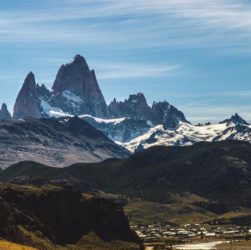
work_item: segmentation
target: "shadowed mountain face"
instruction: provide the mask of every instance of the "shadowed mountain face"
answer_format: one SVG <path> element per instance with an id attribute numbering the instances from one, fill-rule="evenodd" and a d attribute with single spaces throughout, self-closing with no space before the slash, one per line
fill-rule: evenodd
<path id="1" fill-rule="evenodd" d="M 54 118 L 40 119 L 28 118 L 20 120 L 16 120 L 4 121 L 0 123 L 0 147 L 1 153 L 0 166 L 3 168 L 8 167 L 10 164 L 24 160 L 30 160 L 37 161 L 41 163 L 56 167 L 63 167 L 73 163 L 84 162 L 97 162 L 109 158 L 123 158 L 129 155 L 128 151 L 119 146 L 109 139 L 101 132 L 93 127 L 83 120 L 76 117 L 63 119 L 52 119 Z"/>
<path id="2" fill-rule="evenodd" d="M 42 117 L 43 111 L 41 105 L 41 97 L 48 99 L 50 95 L 50 93 L 46 88 L 44 85 L 40 86 L 36 83 L 34 74 L 31 71 L 27 76 L 21 89 L 17 97 L 16 102 L 14 106 L 14 109 L 13 118 L 16 119 L 27 117 L 40 118 Z"/>
<path id="3" fill-rule="evenodd" d="M 184 122 L 188 123 L 183 113 L 167 102 L 165 101 L 156 103 L 154 102 L 152 106 L 148 106 L 145 96 L 141 93 L 134 95 L 130 95 L 128 99 L 119 102 L 115 99 L 110 103 L 108 107 L 110 115 L 114 118 L 121 117 L 126 117 L 134 119 L 147 121 L 153 124 L 153 125 L 162 124 L 169 128 L 175 128 L 180 122 Z"/>
<path id="4" fill-rule="evenodd" d="M 88 66 L 84 58 L 78 55 L 74 57 L 72 62 L 61 66 L 56 78 L 51 93 L 44 85 L 40 86 L 36 83 L 34 73 L 29 73 L 25 80 L 22 88 L 20 91 L 15 104 L 13 118 L 23 118 L 28 116 L 36 118 L 51 116 L 64 112 L 72 115 L 89 114 L 96 116 L 103 117 L 107 116 L 107 109 L 105 101 L 97 82 L 94 71 L 90 71 Z"/>
<path id="5" fill-rule="evenodd" d="M 24 186 L 11 184 L 11 185 L 0 186 L 0 237 L 15 242 L 36 247 L 39 249 L 44 249 L 49 250 L 56 249 L 56 245 L 61 246 L 61 249 L 113 249 L 113 241 L 120 241 L 121 249 L 140 249 L 140 241 L 134 232 L 130 229 L 128 221 L 121 207 L 113 201 L 92 193 L 82 194 L 71 186 L 47 185 L 38 187 L 34 186 Z M 92 233 L 96 237 L 88 247 L 88 239 Z M 96 244 L 107 243 L 108 247 L 99 248 Z M 132 243 L 131 248 L 121 247 L 125 244 Z"/>
<path id="6" fill-rule="evenodd" d="M 64 177 L 73 177 L 90 184 L 92 187 L 109 192 L 123 194 L 163 203 L 171 203 L 174 195 L 188 193 L 197 195 L 221 204 L 226 207 L 233 208 L 240 206 L 251 208 L 251 144 L 237 141 L 226 141 L 214 143 L 199 143 L 193 146 L 183 147 L 154 147 L 136 154 L 125 160 L 111 160 L 96 164 L 78 164 L 68 168 L 60 169 L 43 168 L 38 166 L 34 163 L 21 163 L 11 167 L 0 173 L 0 180 L 7 181 L 20 176 L 32 177 L 39 176 L 48 180 L 57 179 Z"/>
<path id="7" fill-rule="evenodd" d="M 52 88 L 52 92 L 54 96 L 56 104 L 59 107 L 65 112 L 72 114 L 89 114 L 98 117 L 107 117 L 107 106 L 98 84 L 96 78 L 94 70 L 90 70 L 84 58 L 80 55 L 76 55 L 71 63 L 64 65 L 62 65 L 56 77 L 56 79 Z"/>

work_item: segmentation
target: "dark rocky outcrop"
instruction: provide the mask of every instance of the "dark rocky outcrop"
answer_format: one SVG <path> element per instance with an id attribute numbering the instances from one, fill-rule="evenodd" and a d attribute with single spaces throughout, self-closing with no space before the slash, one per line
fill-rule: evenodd
<path id="1" fill-rule="evenodd" d="M 2 106 L 0 110 L 0 121 L 4 120 L 8 120 L 12 119 L 10 112 L 9 112 L 6 104 L 4 104 L 6 103 L 2 104 Z"/>
<path id="2" fill-rule="evenodd" d="M 88 194 L 84 195 L 69 186 L 46 185 L 38 187 L 34 186 L 23 186 L 10 184 L 0 187 L 0 237 L 12 241 L 19 243 L 36 247 L 40 249 L 55 249 L 55 245 L 60 245 L 66 249 L 69 244 L 77 246 L 73 249 L 85 249 L 85 243 L 82 243 L 81 247 L 77 244 L 81 239 L 92 232 L 103 242 L 110 242 L 117 241 L 134 243 L 140 249 L 140 241 L 136 234 L 131 230 L 128 221 L 121 207 L 111 200 L 99 196 L 94 194 Z M 95 249 L 95 242 L 91 249 Z"/>

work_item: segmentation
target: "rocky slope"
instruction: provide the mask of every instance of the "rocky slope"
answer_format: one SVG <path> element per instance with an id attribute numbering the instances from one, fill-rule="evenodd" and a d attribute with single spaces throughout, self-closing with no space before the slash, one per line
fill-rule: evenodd
<path id="1" fill-rule="evenodd" d="M 4 120 L 8 120 L 12 119 L 10 112 L 9 112 L 6 104 L 4 104 L 6 103 L 2 104 L 2 106 L 0 110 L 0 121 Z"/>
<path id="2" fill-rule="evenodd" d="M 80 116 L 80 118 L 86 121 L 92 125 L 92 126 L 101 131 L 106 135 L 112 140 L 116 142 L 128 142 L 137 137 L 145 133 L 151 128 L 152 124 L 144 120 L 129 118 L 122 118 L 106 119 L 102 119 L 98 118 L 88 115 L 82 115 L 84 116 Z"/>
<path id="3" fill-rule="evenodd" d="M 93 193 L 82 194 L 73 187 L 61 185 L 27 186 L 10 184 L 0 186 L 0 237 L 14 242 L 35 247 L 43 250 L 62 249 L 73 249 L 77 250 L 84 249 L 140 249 L 140 241 L 134 232 L 130 229 L 128 221 L 120 205 L 111 200 L 104 198 Z"/>
<path id="4" fill-rule="evenodd" d="M 101 161 L 108 158 L 123 158 L 129 155 L 128 151 L 119 146 L 109 139 L 101 132 L 93 127 L 83 120 L 76 117 L 71 118 L 53 119 L 54 118 L 40 119 L 29 118 L 17 120 L 4 121 L 0 122 L 0 167 L 4 168 L 13 163 L 24 160 L 32 160 L 55 167 L 63 167 L 73 163 L 82 162 L 94 162 Z"/>

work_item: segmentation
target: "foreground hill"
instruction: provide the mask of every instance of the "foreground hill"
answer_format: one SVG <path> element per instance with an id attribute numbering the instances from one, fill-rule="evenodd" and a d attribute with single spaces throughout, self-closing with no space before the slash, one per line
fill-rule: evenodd
<path id="1" fill-rule="evenodd" d="M 22 162 L 12 166 L 0 173 L 0 181 L 10 181 L 18 183 L 26 183 L 35 182 L 39 180 L 48 181 L 60 179 L 72 179 L 85 182 L 94 188 L 113 193 L 117 193 L 133 197 L 139 197 L 144 200 L 169 204 L 177 200 L 177 196 L 181 197 L 192 195 L 201 197 L 196 206 L 210 210 L 219 213 L 237 209 L 241 206 L 251 209 L 251 144 L 238 141 L 223 141 L 225 142 L 205 143 L 199 143 L 193 146 L 183 147 L 154 147 L 144 151 L 134 154 L 130 158 L 123 160 L 108 160 L 101 163 L 93 164 L 78 164 L 62 169 L 57 169 L 48 167 L 32 162 Z"/>
<path id="2" fill-rule="evenodd" d="M 129 154 L 127 150 L 119 146 L 112 141 L 101 132 L 93 127 L 83 120 L 76 117 L 71 118 L 53 119 L 54 118 L 42 119 L 29 118 L 18 120 L 10 120 L 0 122 L 0 167 L 4 168 L 14 163 L 25 160 L 31 160 L 57 167 L 63 167 L 74 163 L 83 162 L 98 162 L 110 158 L 120 158 L 127 157 Z"/>
<path id="3" fill-rule="evenodd" d="M 39 249 L 53 250 L 56 249 L 72 249 L 76 250 L 81 249 L 140 249 L 140 242 L 137 236 L 130 228 L 127 219 L 119 205 L 108 199 L 92 193 L 88 193 L 82 194 L 70 185 L 44 185 L 39 187 L 30 185 L 17 185 L 9 184 L 0 186 L 0 237 L 9 241 L 19 243 Z"/>

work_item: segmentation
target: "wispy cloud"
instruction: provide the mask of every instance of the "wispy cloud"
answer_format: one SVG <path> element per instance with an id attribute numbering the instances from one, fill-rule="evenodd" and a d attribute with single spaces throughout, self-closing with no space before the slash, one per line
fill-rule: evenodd
<path id="1" fill-rule="evenodd" d="M 65 62 L 64 58 L 73 52 L 86 53 L 96 58 L 87 58 L 95 61 L 89 65 L 96 70 L 98 79 L 126 79 L 137 78 L 138 82 L 144 82 L 146 77 L 167 76 L 176 74 L 180 77 L 177 81 L 180 85 L 176 88 L 169 89 L 170 85 L 167 80 L 163 80 L 159 89 L 158 97 L 151 97 L 156 100 L 161 96 L 172 91 L 178 91 L 170 97 L 187 100 L 187 95 L 196 100 L 206 99 L 210 101 L 233 97 L 233 99 L 248 99 L 251 94 L 245 90 L 234 91 L 224 91 L 206 92 L 203 87 L 182 89 L 181 86 L 187 86 L 195 84 L 210 84 L 211 80 L 223 83 L 218 86 L 227 90 L 228 79 L 233 85 L 234 80 L 229 77 L 218 79 L 224 74 L 235 75 L 228 68 L 226 56 L 232 55 L 231 59 L 250 56 L 251 50 L 251 1 L 243 0 L 148 0 L 141 1 L 129 0 L 125 1 L 107 0 L 45 0 L 41 1 L 23 0 L 21 5 L 18 0 L 12 0 L 18 5 L 5 8 L 8 1 L 1 1 L 0 6 L 0 40 L 1 48 L 8 47 L 11 52 L 5 53 L 4 48 L 0 51 L 14 66 L 25 69 L 25 73 L 17 74 L 18 79 L 10 79 L 14 69 L 7 68 L 0 78 L 0 83 L 4 83 L 6 86 L 13 82 L 22 83 L 27 68 L 35 68 L 38 81 L 42 79 L 52 79 L 48 85 L 52 83 L 59 65 Z M 247 119 L 250 106 L 227 107 L 222 110 L 217 109 L 208 104 L 199 103 L 198 106 L 180 106 L 189 117 L 197 117 L 201 116 L 203 120 L 219 119 L 225 114 L 230 114 L 236 107 Z M 7 54 L 13 52 L 17 47 L 21 48 L 21 53 L 24 58 L 16 64 L 14 55 L 10 60 Z M 225 72 L 218 74 L 220 70 L 212 64 L 219 58 L 225 63 Z M 28 61 L 33 58 L 31 65 L 23 65 L 26 51 L 30 52 Z M 108 57 L 105 62 L 99 63 L 98 60 L 104 60 L 104 55 Z M 39 62 L 36 68 L 34 64 L 36 57 Z M 214 74 L 214 70 L 218 72 L 212 78 L 208 77 Z M 176 78 L 172 78 L 172 84 L 176 83 Z M 244 88 L 248 88 L 246 82 L 243 82 Z M 234 62 L 240 71 L 241 66 Z M 144 60 L 152 57 L 153 61 Z M 57 56 L 63 56 L 58 61 Z M 42 56 L 46 57 L 42 63 Z M 193 71 L 187 73 L 187 69 Z M 185 72 L 185 76 L 179 76 Z M 6 98 L 3 94 L 0 98 Z M 246 75 L 249 70 L 245 69 Z"/>
<path id="2" fill-rule="evenodd" d="M 181 68 L 181 66 L 177 65 L 160 65 L 138 64 L 133 64 L 109 63 L 111 64 L 103 63 L 94 63 L 95 68 L 98 73 L 98 79 L 119 79 L 124 78 L 122 79 L 129 78 L 139 78 L 137 77 L 144 78 L 166 76 L 172 74 L 174 74 L 177 70 Z"/>
<path id="3" fill-rule="evenodd" d="M 0 11 L 0 30 L 1 42 L 19 39 L 21 41 L 45 41 L 66 42 L 90 44 L 94 42 L 102 44 L 107 43 L 118 46 L 125 44 L 129 47 L 151 47 L 166 46 L 187 48 L 196 47 L 238 47 L 243 46 L 250 51 L 250 45 L 247 39 L 251 39 L 251 6 L 245 1 L 223 0 L 213 0 L 209 1 L 203 0 L 154 0 L 137 1 L 129 0 L 125 1 L 105 0 L 101 1 L 97 0 L 90 1 L 84 0 L 70 1 L 66 0 L 58 1 L 60 0 L 50 1 L 46 0 L 45 4 L 36 9 L 36 4 L 31 4 L 29 8 L 18 10 L 4 10 Z"/>

